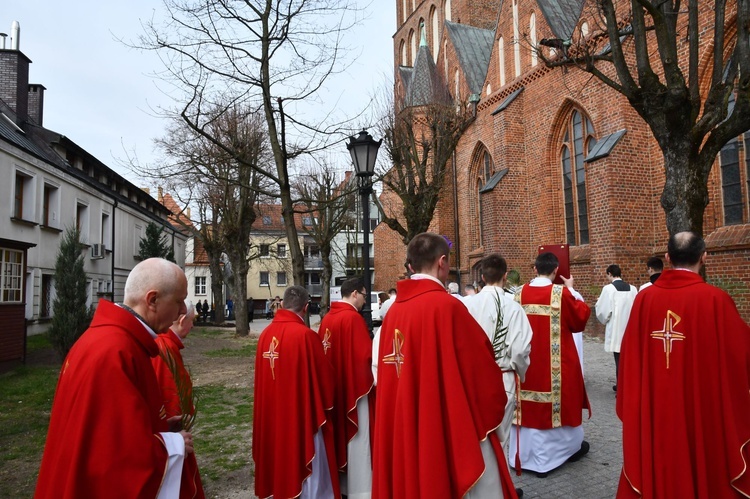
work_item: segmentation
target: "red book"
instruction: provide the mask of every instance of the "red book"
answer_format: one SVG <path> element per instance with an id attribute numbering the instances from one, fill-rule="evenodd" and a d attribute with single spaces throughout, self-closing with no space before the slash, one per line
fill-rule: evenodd
<path id="1" fill-rule="evenodd" d="M 554 254 L 559 259 L 559 267 L 554 282 L 556 284 L 563 284 L 561 277 L 570 278 L 569 244 L 551 244 L 549 245 L 542 245 L 538 247 L 538 254 L 549 252 Z"/>

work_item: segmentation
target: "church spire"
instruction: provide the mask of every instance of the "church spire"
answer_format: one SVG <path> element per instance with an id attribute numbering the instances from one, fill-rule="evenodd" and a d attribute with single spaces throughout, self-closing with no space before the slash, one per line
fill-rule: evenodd
<path id="1" fill-rule="evenodd" d="M 421 32 L 420 39 L 420 47 L 424 46 L 424 48 L 428 46 L 426 38 L 426 35 L 425 24 L 423 20 L 420 24 L 420 34 Z"/>

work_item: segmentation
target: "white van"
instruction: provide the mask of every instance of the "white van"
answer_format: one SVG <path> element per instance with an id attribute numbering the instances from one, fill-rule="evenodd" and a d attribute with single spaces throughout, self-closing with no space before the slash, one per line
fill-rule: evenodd
<path id="1" fill-rule="evenodd" d="M 373 322 L 373 326 L 378 326 L 381 324 L 382 320 L 379 313 L 379 302 L 378 297 L 379 291 L 371 291 L 370 295 L 372 320 Z M 341 291 L 340 286 L 330 287 L 330 302 L 339 301 L 341 300 Z"/>

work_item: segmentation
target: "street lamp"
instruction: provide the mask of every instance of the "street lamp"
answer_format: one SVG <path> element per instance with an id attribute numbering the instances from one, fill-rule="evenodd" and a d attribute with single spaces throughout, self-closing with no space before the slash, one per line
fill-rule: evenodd
<path id="1" fill-rule="evenodd" d="M 363 216 L 362 221 L 363 241 L 364 281 L 366 292 L 366 299 L 362 311 L 369 330 L 372 336 L 371 284 L 369 250 L 369 197 L 372 192 L 372 180 L 377 154 L 382 141 L 376 141 L 364 128 L 357 137 L 352 136 L 346 145 L 351 155 L 356 175 L 359 180 L 359 191 L 361 198 Z"/>

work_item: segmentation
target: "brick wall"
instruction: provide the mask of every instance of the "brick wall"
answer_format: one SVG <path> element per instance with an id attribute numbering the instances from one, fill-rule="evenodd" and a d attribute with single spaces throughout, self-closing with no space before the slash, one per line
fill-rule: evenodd
<path id="1" fill-rule="evenodd" d="M 512 2 L 503 2 L 495 39 L 503 35 L 505 50 L 505 86 L 500 86 L 500 67 L 497 42 L 491 58 L 481 100 L 477 108 L 477 120 L 464 135 L 456 151 L 456 204 L 459 211 L 454 214 L 452 175 L 448 179 L 431 229 L 454 240 L 454 262 L 463 283 L 473 281 L 472 269 L 484 255 L 497 251 L 506 256 L 510 268 L 518 269 L 524 281 L 530 279 L 538 245 L 565 242 L 566 235 L 560 154 L 565 128 L 574 109 L 590 119 L 597 139 L 622 129 L 628 130 L 609 156 L 586 164 L 586 189 L 590 243 L 571 247 L 571 270 L 578 289 L 592 308 L 604 284 L 604 268 L 614 262 L 622 267 L 625 280 L 637 286 L 647 281 L 645 262 L 651 256 L 664 254 L 668 234 L 660 198 L 664 183 L 663 156 L 649 129 L 623 96 L 587 74 L 574 69 L 546 69 L 541 61 L 533 68 L 528 45 L 521 43 L 522 74 L 516 79 L 514 69 Z M 707 273 L 709 281 L 725 289 L 733 296 L 746 322 L 750 320 L 750 224 L 723 228 L 721 181 L 718 163 L 709 177 L 709 204 L 705 216 L 704 231 L 710 255 Z M 375 233 L 377 253 L 386 257 L 375 259 L 377 288 L 388 289 L 388 282 L 403 274 L 403 243 L 383 223 Z M 453 2 L 452 20 L 482 27 L 485 21 L 494 26 L 498 2 Z M 508 168 L 508 173 L 490 193 L 476 194 L 477 179 L 483 184 L 481 153 L 486 147 L 492 157 L 496 171 Z M 553 36 L 534 0 L 518 0 L 521 32 L 528 32 L 528 17 L 535 11 L 538 39 Z M 398 55 L 398 38 L 402 32 L 415 28 L 420 17 L 427 19 L 430 6 L 437 2 L 421 2 L 394 36 L 394 49 Z M 442 74 L 454 94 L 453 74 L 459 63 L 450 42 L 437 60 L 438 72 L 445 73 L 443 57 L 448 57 L 448 75 Z M 522 84 L 524 91 L 503 112 L 491 115 L 501 102 Z M 586 330 L 595 335 L 604 331 L 594 317 Z M 709 6 L 703 5 L 699 14 L 704 23 L 713 17 Z M 704 67 L 710 68 L 707 57 L 709 39 L 704 38 Z M 465 98 L 469 92 L 462 75 L 460 93 Z M 745 209 L 747 214 L 750 193 L 745 192 Z M 686 45 L 680 45 L 680 56 L 686 57 Z M 482 216 L 481 226 L 478 218 L 480 196 Z"/>

